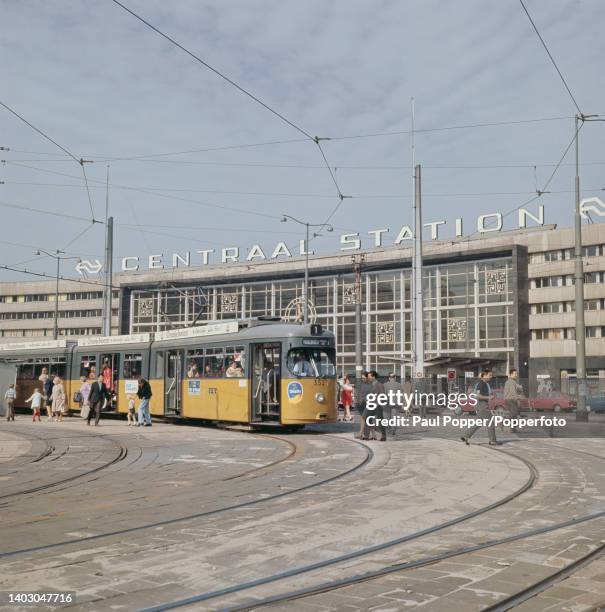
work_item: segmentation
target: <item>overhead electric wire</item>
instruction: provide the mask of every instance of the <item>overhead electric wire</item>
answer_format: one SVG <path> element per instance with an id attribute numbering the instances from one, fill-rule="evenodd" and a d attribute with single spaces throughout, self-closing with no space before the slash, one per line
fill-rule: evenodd
<path id="1" fill-rule="evenodd" d="M 275 197 L 310 198 L 323 199 L 333 199 L 333 195 L 314 193 L 247 192 L 191 189 L 164 187 L 148 187 L 119 185 L 115 184 L 114 188 L 120 190 L 138 191 L 143 190 L 147 192 L 162 192 L 209 193 L 227 195 Z M 506 192 L 462 192 L 424 193 L 422 197 L 472 197 L 495 196 L 509 196 L 529 194 L 536 191 L 526 191 Z M 9 179 L 4 181 L 6 185 L 18 185 L 82 189 L 83 185 L 62 183 L 40 183 L 28 181 L 14 181 Z M 360 194 L 353 196 L 344 196 L 355 200 L 380 199 L 411 199 L 410 194 Z M 575 190 L 558 190 L 550 193 L 573 193 Z M 594 188 L 586 187 L 585 190 L 590 191 L 599 190 L 598 186 Z M 91 186 L 93 188 L 104 189 L 101 184 Z"/>
<path id="2" fill-rule="evenodd" d="M 91 224 L 85 228 L 80 232 L 64 246 L 61 250 L 64 250 L 68 248 L 72 245 L 86 233 L 93 227 L 94 227 L 95 223 L 91 221 Z"/>
<path id="3" fill-rule="evenodd" d="M 336 178 L 321 146 L 319 141 L 327 139 L 312 135 L 307 131 L 287 118 L 283 115 L 229 77 L 214 67 L 161 30 L 117 0 L 111 0 L 117 5 L 137 19 L 158 34 L 167 40 L 231 85 L 270 112 L 284 122 L 305 136 L 317 145 L 320 151 L 326 167 L 330 174 L 331 178 L 335 185 L 340 205 L 344 198 Z"/>
<path id="4" fill-rule="evenodd" d="M 133 156 L 129 156 L 101 159 L 96 161 L 129 161 L 133 160 L 146 159 L 176 155 L 183 155 L 196 153 L 220 151 L 247 148 L 251 148 L 274 145 L 307 142 L 309 138 L 300 138 L 296 139 L 278 140 L 247 144 L 219 146 L 188 150 L 176 152 L 167 152 L 152 154 Z"/>
<path id="5" fill-rule="evenodd" d="M 515 207 L 502 215 L 502 220 L 521 208 L 530 204 L 542 197 L 542 195 L 553 192 L 546 191 L 562 164 L 564 160 L 575 141 L 579 132 L 585 123 L 580 123 L 571 140 L 565 149 L 559 161 L 541 190 L 537 190 L 535 196 Z M 476 231 L 460 240 L 452 241 L 452 244 L 454 244 L 469 240 L 474 236 L 482 232 Z M 568 193 L 572 193 L 571 189 Z"/>
<path id="6" fill-rule="evenodd" d="M 91 196 L 87 177 L 84 165 L 84 161 L 80 164 L 81 166 L 83 175 L 85 183 L 88 200 L 91 212 L 92 222 L 93 226 L 96 223 L 95 218 L 92 200 Z"/>
<path id="7" fill-rule="evenodd" d="M 46 215 L 74 220 L 83 221 L 91 224 L 91 220 L 88 218 L 56 212 L 40 209 L 23 205 L 15 204 L 7 203 L 9 202 L 0 201 L 0 207 L 3 207 L 33 212 Z M 96 221 L 96 223 L 104 223 L 100 221 Z"/>
<path id="8" fill-rule="evenodd" d="M 80 160 L 76 156 L 45 133 L 27 120 L 13 109 L 6 104 L 0 100 L 0 105 L 3 107 L 15 116 L 21 121 L 27 125 L 39 134 L 44 138 L 49 141 L 68 155 L 75 161 L 80 165 Z"/>
<path id="9" fill-rule="evenodd" d="M 272 215 L 265 213 L 207 202 L 174 196 L 148 190 L 144 188 L 131 187 L 127 187 L 115 184 L 111 184 L 113 188 L 121 188 L 139 192 L 167 199 L 182 201 L 223 210 L 267 218 L 272 219 L 278 219 L 279 215 Z M 79 177 L 72 175 L 18 163 L 12 162 L 12 165 L 34 170 L 45 173 L 58 175 L 77 180 L 83 180 Z M 105 185 L 102 181 L 93 180 L 93 182 L 99 183 Z"/>
<path id="10" fill-rule="evenodd" d="M 521 120 L 510 120 L 504 121 L 457 125 L 432 128 L 415 128 L 413 134 L 470 129 L 489 127 L 499 127 L 544 122 L 566 120 L 573 119 L 573 117 L 567 116 L 556 116 L 558 117 L 541 118 Z M 408 135 L 412 134 L 412 130 L 399 130 L 395 131 L 389 131 L 352 135 L 332 136 L 328 139 L 333 141 L 356 139 L 371 138 L 387 136 Z"/>
<path id="11" fill-rule="evenodd" d="M 251 162 L 232 162 L 189 160 L 150 160 L 140 159 L 144 162 L 192 165 L 212 166 L 266 168 L 310 170 L 315 169 L 325 169 L 325 165 L 287 164 L 257 163 Z M 547 163 L 471 164 L 443 165 L 422 165 L 423 170 L 479 170 L 502 169 L 530 169 L 542 167 L 555 167 L 557 162 L 547 162 Z M 399 172 L 412 169 L 404 165 L 339 165 L 338 170 L 391 170 Z M 0 160 L 8 165 L 16 165 L 24 163 L 43 163 L 48 160 L 34 159 L 17 159 L 13 160 Z M 581 162 L 579 166 L 605 166 L 605 161 Z M 576 166 L 572 162 L 561 164 L 565 166 Z M 214 192 L 209 190 L 197 190 L 201 192 Z M 182 191 L 192 191 L 183 188 Z"/>
<path id="12" fill-rule="evenodd" d="M 13 265 L 0 265 L 0 269 L 11 271 L 29 275 L 46 278 L 52 280 L 56 280 L 56 274 L 49 274 L 41 272 L 36 272 L 25 269 L 18 268 Z M 79 279 L 60 275 L 59 280 L 83 284 L 105 287 L 107 286 L 104 281 L 91 281 L 83 279 Z M 121 289 L 121 286 L 111 285 L 111 289 Z"/>
<path id="13" fill-rule="evenodd" d="M 117 5 L 155 32 L 183 51 L 198 62 L 257 103 L 276 116 L 284 122 L 311 140 L 315 140 L 310 134 L 253 94 L 220 71 L 208 63 L 152 24 L 117 0 L 111 0 Z"/>
<path id="14" fill-rule="evenodd" d="M 523 1 L 524 0 L 519 0 L 521 5 L 531 24 L 552 63 L 556 70 L 580 116 L 584 116 L 568 84 L 549 49 L 544 40 Z"/>
<path id="15" fill-rule="evenodd" d="M 116 156 L 96 154 L 89 155 L 98 162 L 117 161 L 152 161 L 151 158 L 207 152 L 265 146 L 279 144 L 286 144 L 307 141 L 307 137 L 298 139 L 278 140 L 255 143 L 248 143 L 233 145 L 228 145 L 169 152 L 154 153 L 132 156 Z M 574 119 L 572 115 L 561 116 L 534 118 L 522 120 L 509 120 L 492 122 L 465 124 L 450 126 L 420 128 L 414 129 L 415 134 L 489 127 L 499 127 Z M 380 132 L 328 137 L 324 140 L 341 140 L 371 138 L 383 136 L 411 135 L 411 130 L 397 130 Z M 54 153 L 10 149 L 14 152 L 23 154 L 56 155 Z M 337 166 L 340 168 L 345 166 Z"/>
<path id="16" fill-rule="evenodd" d="M 85 181 L 87 182 L 86 173 L 84 168 L 84 164 L 87 163 L 83 158 L 78 158 L 66 148 L 60 144 L 37 127 L 27 120 L 13 109 L 0 100 L 0 105 L 11 113 L 28 126 L 39 134 L 44 138 L 49 141 L 65 153 L 77 163 L 81 166 Z M 91 220 L 93 224 L 96 223 L 92 201 L 89 191 L 87 191 L 91 214 Z"/>

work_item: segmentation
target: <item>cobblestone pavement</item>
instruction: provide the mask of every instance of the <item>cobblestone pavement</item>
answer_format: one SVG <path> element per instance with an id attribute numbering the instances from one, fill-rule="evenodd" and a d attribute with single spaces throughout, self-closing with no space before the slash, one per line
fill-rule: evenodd
<path id="1" fill-rule="evenodd" d="M 155 424 L 153 428 L 128 428 L 122 421 L 104 421 L 101 428 L 91 428 L 74 418 L 61 423 L 32 424 L 19 417 L 15 423 L 0 423 L 1 551 L 0 564 L 0 590 L 76 591 L 77 601 L 69 610 L 132 610 L 206 593 L 357 551 L 427 529 L 512 496 L 510 500 L 488 512 L 415 539 L 268 584 L 195 604 L 189 608 L 213 610 L 235 605 L 252 605 L 267 597 L 462 548 L 603 510 L 605 506 L 605 449 L 601 439 L 523 440 L 510 436 L 501 453 L 479 444 L 467 447 L 455 440 L 411 432 L 386 443 L 353 441 L 351 433 L 257 435 L 191 426 Z M 587 553 L 605 537 L 605 519 L 599 519 L 447 559 L 430 565 L 398 572 L 270 607 L 291 610 L 398 610 L 419 607 L 425 610 L 482 609 Z M 597 560 L 518 609 L 589 610 L 605 599 L 602 560 Z M 538 475 L 531 487 L 518 495 L 532 475 L 522 458 L 534 465 Z"/>

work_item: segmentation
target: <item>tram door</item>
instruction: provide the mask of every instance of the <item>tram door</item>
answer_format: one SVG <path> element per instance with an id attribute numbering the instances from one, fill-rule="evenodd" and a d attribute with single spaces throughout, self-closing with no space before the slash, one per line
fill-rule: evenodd
<path id="1" fill-rule="evenodd" d="M 182 370 L 182 361 L 180 352 L 176 350 L 169 350 L 165 352 L 165 366 L 164 370 L 165 374 L 164 384 L 165 394 L 165 415 L 178 415 L 181 411 L 181 404 Z"/>
<path id="2" fill-rule="evenodd" d="M 279 422 L 281 413 L 280 409 L 281 405 L 280 399 L 281 381 L 280 367 L 281 363 L 281 343 L 276 343 L 252 344 L 252 422 L 269 421 L 275 421 Z"/>
<path id="3" fill-rule="evenodd" d="M 106 408 L 106 410 L 114 410 L 117 408 L 118 402 L 120 355 L 119 353 L 108 353 L 106 354 L 101 354 L 100 359 L 99 373 L 102 375 L 104 383 L 111 393 L 111 399 Z"/>

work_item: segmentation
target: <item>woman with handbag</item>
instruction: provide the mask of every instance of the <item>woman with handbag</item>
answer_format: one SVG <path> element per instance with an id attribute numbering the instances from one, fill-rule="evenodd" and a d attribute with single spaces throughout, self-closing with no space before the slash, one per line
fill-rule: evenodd
<path id="1" fill-rule="evenodd" d="M 78 403 L 80 408 L 80 416 L 85 419 L 88 417 L 88 413 L 90 409 L 89 399 L 91 388 L 91 384 L 85 376 L 80 377 L 81 384 L 80 388 L 74 395 L 74 402 Z"/>

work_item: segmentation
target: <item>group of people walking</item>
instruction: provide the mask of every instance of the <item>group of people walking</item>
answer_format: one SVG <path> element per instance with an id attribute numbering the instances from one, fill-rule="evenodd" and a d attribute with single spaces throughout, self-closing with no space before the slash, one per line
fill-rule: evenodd
<path id="1" fill-rule="evenodd" d="M 503 443 L 497 440 L 495 426 L 491 421 L 492 414 L 489 406 L 489 402 L 493 395 L 490 383 L 494 373 L 489 369 L 484 369 L 480 374 L 479 380 L 475 386 L 474 391 L 478 401 L 475 411 L 478 417 L 489 423 L 486 427 L 488 432 L 489 445 L 500 445 Z M 518 379 L 518 371 L 514 368 L 509 370 L 507 379 L 504 385 L 503 396 L 507 410 L 511 419 L 516 419 L 519 415 L 521 401 L 525 399 L 523 388 Z M 461 438 L 466 445 L 470 445 L 470 438 L 480 429 L 481 425 L 474 425 L 467 430 Z M 516 433 L 516 428 L 512 425 L 510 433 Z"/>
<path id="2" fill-rule="evenodd" d="M 44 368 L 38 379 L 40 386 L 36 387 L 30 397 L 24 401 L 31 404 L 33 421 L 41 421 L 41 413 L 44 408 L 46 411 L 47 421 L 55 421 L 59 422 L 63 420 L 63 415 L 68 411 L 65 389 L 62 379 L 58 376 L 51 377 L 48 373 L 47 368 Z M 15 385 L 11 384 L 5 393 L 6 417 L 7 421 L 15 421 L 15 416 L 14 406 L 17 398 Z"/>
<path id="3" fill-rule="evenodd" d="M 395 426 L 386 426 L 379 423 L 383 419 L 389 419 L 403 407 L 393 401 L 385 406 L 378 406 L 370 411 L 366 406 L 366 398 L 368 394 L 388 394 L 392 391 L 394 393 L 401 391 L 408 394 L 413 392 L 412 383 L 408 380 L 403 383 L 398 382 L 395 373 L 390 373 L 387 380 L 384 384 L 380 382 L 378 373 L 374 371 L 363 371 L 361 378 L 361 384 L 359 392 L 355 393 L 348 376 L 344 377 L 341 387 L 340 402 L 344 408 L 344 421 L 352 421 L 351 409 L 354 403 L 361 415 L 361 424 L 357 437 L 363 440 L 377 439 L 385 442 L 388 434 L 394 435 L 397 431 Z M 368 426 L 366 420 L 371 414 L 375 417 L 377 424 L 372 427 Z M 394 397 L 391 393 L 390 397 Z"/>
<path id="4" fill-rule="evenodd" d="M 24 401 L 31 405 L 33 422 L 41 421 L 41 412 L 45 407 L 48 421 L 54 421 L 61 422 L 68 411 L 68 403 L 65 389 L 62 379 L 57 376 L 51 377 L 45 367 L 39 378 L 40 386 L 35 388 L 31 396 Z M 102 411 L 108 403 L 112 401 L 112 393 L 102 374 L 95 378 L 80 377 L 80 388 L 75 392 L 73 399 L 75 404 L 79 405 L 80 415 L 90 427 L 92 421 L 98 427 Z M 152 422 L 149 405 L 152 394 L 151 386 L 146 379 L 141 378 L 138 383 L 138 388 L 136 396 L 139 400 L 138 415 L 136 413 L 135 396 L 130 394 L 128 405 L 128 424 L 138 426 L 151 426 Z M 4 396 L 7 421 L 15 421 L 15 412 L 14 408 L 17 397 L 15 385 L 11 383 Z"/>
<path id="5" fill-rule="evenodd" d="M 397 427 L 381 425 L 380 421 L 395 416 L 403 407 L 390 401 L 386 406 L 378 406 L 370 411 L 366 406 L 366 397 L 369 393 L 376 394 L 387 394 L 391 399 L 398 390 L 409 397 L 414 391 L 413 383 L 408 379 L 403 383 L 398 382 L 395 373 L 390 373 L 387 380 L 384 384 L 380 382 L 376 371 L 363 372 L 359 392 L 355 390 L 348 376 L 344 376 L 340 386 L 340 403 L 344 411 L 343 421 L 352 421 L 351 409 L 355 407 L 361 415 L 360 429 L 355 437 L 364 440 L 378 439 L 385 442 L 388 434 L 394 435 Z M 483 369 L 473 390 L 477 398 L 477 405 L 475 409 L 477 416 L 489 423 L 492 415 L 489 405 L 493 392 L 490 383 L 494 373 L 489 369 Z M 509 370 L 508 377 L 504 385 L 503 398 L 510 417 L 515 420 L 519 415 L 521 403 L 525 398 L 523 388 L 518 379 L 518 371 L 514 368 Z M 461 440 L 468 445 L 472 437 L 483 425 L 473 425 L 464 432 Z M 501 445 L 497 439 L 494 424 L 486 425 L 490 445 Z M 376 425 L 369 427 L 367 417 L 371 415 L 375 417 Z M 419 406 L 420 416 L 426 416 L 426 406 Z M 513 425 L 510 433 L 516 433 L 516 429 Z M 414 409 L 411 404 L 409 410 Z"/>

